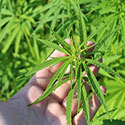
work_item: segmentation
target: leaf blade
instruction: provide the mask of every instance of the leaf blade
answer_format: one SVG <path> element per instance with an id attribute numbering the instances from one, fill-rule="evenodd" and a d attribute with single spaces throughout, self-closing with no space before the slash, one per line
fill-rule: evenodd
<path id="1" fill-rule="evenodd" d="M 62 84 L 62 82 L 61 81 L 69 64 L 70 60 L 69 60 L 65 62 L 54 75 L 51 80 L 48 86 L 47 87 L 47 88 L 41 96 L 31 104 L 28 105 L 31 105 L 37 103 L 42 100 L 46 97 L 54 90 L 58 87 L 60 87 L 58 86 Z M 58 83 L 54 85 L 54 83 L 57 79 L 58 81 Z M 60 77 L 58 76 L 60 75 Z M 59 80 L 58 78 L 59 77 Z"/>
<path id="2" fill-rule="evenodd" d="M 47 67 L 58 63 L 61 62 L 62 62 L 68 59 L 67 57 L 56 57 L 58 58 L 54 58 L 46 61 L 41 64 L 39 64 L 39 65 L 34 67 L 31 71 L 25 74 L 25 76 L 28 76 L 34 73 Z"/>
<path id="3" fill-rule="evenodd" d="M 110 119 L 110 116 L 108 112 L 108 111 L 104 97 L 103 93 L 100 88 L 100 86 L 94 75 L 87 65 L 86 66 L 85 62 L 83 62 L 83 65 L 87 74 L 87 75 L 89 78 L 89 82 L 92 88 L 95 92 L 98 97 L 99 101 L 100 99 L 101 104 L 103 104 L 105 111 L 106 109 L 107 114 L 109 117 Z"/>
<path id="4" fill-rule="evenodd" d="M 116 76 L 123 80 L 124 82 L 125 80 L 123 77 L 122 77 L 116 72 L 111 68 L 108 66 L 107 66 L 103 63 L 101 63 L 98 61 L 90 59 L 87 59 L 88 62 L 86 63 L 91 64 L 95 64 L 95 65 L 100 67 L 111 74 Z"/>
<path id="5" fill-rule="evenodd" d="M 60 47 L 56 44 L 51 42 L 49 42 L 46 40 L 44 40 L 36 38 L 36 40 L 37 40 L 52 48 L 62 52 L 69 55 L 69 53 L 64 49 Z"/>
<path id="6" fill-rule="evenodd" d="M 67 99 L 66 108 L 66 113 L 67 125 L 72 125 L 72 117 L 70 116 L 72 116 L 71 112 L 72 114 L 71 109 L 72 111 L 72 102 L 75 89 L 75 84 L 72 89 L 69 91 Z"/>
<path id="7" fill-rule="evenodd" d="M 84 85 L 82 85 L 81 98 L 82 106 L 84 111 L 85 117 L 87 124 L 88 125 L 90 125 L 90 119 L 89 106 L 89 102 L 88 101 L 86 89 Z"/>

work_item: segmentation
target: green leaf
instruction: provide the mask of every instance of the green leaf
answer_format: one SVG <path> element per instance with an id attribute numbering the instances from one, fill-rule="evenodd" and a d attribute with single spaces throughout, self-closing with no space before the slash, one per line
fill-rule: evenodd
<path id="1" fill-rule="evenodd" d="M 0 0 L 0 21 L 1 23 L 2 11 L 2 7 L 3 9 L 2 4 L 3 0 Z M 0 23 L 0 25 L 1 25 L 1 24 Z"/>
<path id="2" fill-rule="evenodd" d="M 105 42 L 106 44 L 108 40 L 109 41 L 113 36 L 117 30 L 118 28 L 115 29 L 115 30 L 104 37 L 102 38 L 104 39 L 100 40 L 100 43 L 99 41 L 94 49 L 94 51 L 98 51 L 103 45 L 104 47 Z"/>
<path id="3" fill-rule="evenodd" d="M 101 28 L 102 29 L 99 33 L 98 31 L 98 34 L 96 41 L 98 42 L 101 41 L 101 40 L 105 35 L 108 28 L 109 26 L 110 28 L 110 26 L 115 19 L 116 18 L 114 14 L 110 15 L 107 17 L 108 20 L 106 25 L 102 23 Z M 112 32 L 111 30 L 110 32 Z M 106 20 L 106 19 L 105 18 L 105 20 Z M 112 25 L 112 27 L 113 27 L 113 26 Z"/>
<path id="4" fill-rule="evenodd" d="M 46 9 L 48 9 L 48 7 L 50 7 L 49 10 L 46 12 L 46 14 L 41 16 L 41 19 L 37 27 L 36 27 L 35 31 L 33 32 L 33 34 L 36 33 L 43 26 L 43 24 L 45 24 L 51 16 L 52 15 L 55 13 L 55 11 L 57 11 L 56 9 L 57 9 L 57 7 L 54 7 L 54 1 L 53 0 L 51 4 L 48 5 L 48 7 Z M 53 20 L 53 16 L 52 16 L 52 20 Z M 50 6 L 49 5 L 50 5 Z M 52 5 L 52 6 L 51 6 Z M 44 10 L 45 10 L 45 9 Z"/>
<path id="5" fill-rule="evenodd" d="M 47 87 L 47 88 L 41 96 L 35 101 L 31 104 L 30 105 L 37 103 L 42 100 L 50 94 L 53 90 L 54 89 L 52 89 L 56 80 L 58 80 L 58 83 L 56 83 L 60 85 L 60 82 L 62 85 L 61 81 L 64 75 L 69 64 L 70 60 L 69 60 L 65 62 L 54 75 L 52 78 L 51 80 L 50 78 L 50 82 L 48 86 Z M 59 86 L 57 84 L 56 87 L 53 88 L 56 88 Z"/>
<path id="6" fill-rule="evenodd" d="M 45 98 L 54 91 L 60 86 L 64 84 L 65 83 L 71 79 L 68 78 L 66 79 L 65 79 L 61 81 L 56 84 L 54 84 L 51 88 L 46 91 L 44 91 L 44 93 L 35 101 L 31 104 L 27 105 L 30 106 L 37 103 Z"/>
<path id="7" fill-rule="evenodd" d="M 5 29 L 2 29 L 1 33 L 0 31 L 0 43 L 1 43 L 5 36 L 9 31 L 11 31 L 14 26 L 13 23 L 14 23 L 13 20 L 14 22 L 13 17 L 8 24 L 3 28 Z"/>
<path id="8" fill-rule="evenodd" d="M 2 8 L 2 15 L 10 16 L 14 15 L 9 11 L 9 9 Z"/>
<path id="9" fill-rule="evenodd" d="M 49 27 L 49 29 L 50 29 L 57 40 L 59 44 L 61 44 L 64 49 L 69 53 L 68 56 L 70 54 L 71 56 L 71 49 L 67 42 L 61 38 L 58 34 Z"/>
<path id="10" fill-rule="evenodd" d="M 60 7 L 56 7 L 57 9 L 54 14 L 53 19 L 51 25 L 52 31 L 55 27 L 56 23 L 58 20 L 58 16 L 60 11 Z"/>
<path id="11" fill-rule="evenodd" d="M 125 81 L 125 79 L 122 77 L 116 72 L 111 68 L 110 67 L 105 65 L 106 64 L 101 63 L 98 61 L 90 59 L 87 59 L 87 64 L 93 64 L 103 69 L 109 73 L 118 77 L 124 81 Z"/>
<path id="12" fill-rule="evenodd" d="M 82 70 L 81 63 L 78 68 L 77 75 L 77 80 L 76 78 L 77 82 L 77 89 L 78 97 L 77 95 L 78 99 L 78 109 L 79 111 L 81 100 L 81 94 L 82 80 Z"/>
<path id="13" fill-rule="evenodd" d="M 125 44 L 125 34 L 124 36 L 125 32 L 125 23 L 124 19 L 120 14 L 120 17 L 122 24 L 121 24 L 123 28 L 122 29 L 123 34 L 122 37 L 124 38 L 122 38 Z"/>
<path id="14" fill-rule="evenodd" d="M 87 46 L 87 33 L 86 28 L 85 21 L 83 17 L 83 14 L 80 10 L 80 21 L 78 22 L 80 22 L 79 26 L 80 32 L 80 39 L 81 45 L 84 41 L 84 46 L 81 48 L 86 48 Z"/>
<path id="15" fill-rule="evenodd" d="M 88 101 L 86 89 L 84 85 L 82 85 L 81 99 L 82 109 L 83 107 L 85 117 L 87 124 L 88 125 L 90 125 L 90 114 L 89 111 L 90 113 L 89 108 L 89 101 Z"/>
<path id="16" fill-rule="evenodd" d="M 3 48 L 2 51 L 4 53 L 8 50 L 13 41 L 16 36 L 17 32 L 18 34 L 19 28 L 18 26 L 17 28 L 13 30 L 13 31 L 9 36 L 7 40 L 6 40 Z"/>
<path id="17" fill-rule="evenodd" d="M 49 3 L 47 4 L 40 9 L 40 11 L 39 11 L 34 14 L 35 16 L 43 12 L 48 10 L 48 9 L 52 8 L 53 4 Z M 28 6 L 33 6 L 35 4 L 33 3 L 32 3 Z M 28 8 L 29 10 L 29 7 Z"/>
<path id="18" fill-rule="evenodd" d="M 105 111 L 106 109 L 107 114 L 109 117 L 110 118 L 107 107 L 105 101 L 103 93 L 100 88 L 100 86 L 94 75 L 87 65 L 86 66 L 85 62 L 83 62 L 83 65 L 85 69 L 85 73 L 86 71 L 88 78 L 89 76 L 89 83 L 94 91 L 98 97 L 99 101 L 100 99 L 101 104 L 103 104 Z"/>
<path id="19" fill-rule="evenodd" d="M 67 99 L 66 108 L 66 113 L 67 125 L 72 125 L 72 102 L 75 89 L 75 84 L 72 89 L 69 91 Z"/>
<path id="20" fill-rule="evenodd" d="M 58 33 L 65 30 L 66 28 L 69 29 L 67 28 L 71 29 L 68 27 L 70 27 L 74 26 L 72 25 L 75 24 L 75 20 L 74 22 L 71 18 L 69 21 L 69 19 L 65 21 L 64 22 L 64 23 L 59 24 L 58 28 L 57 26 L 58 32 L 57 30 Z M 64 17 L 65 19 L 65 16 Z"/>
<path id="21" fill-rule="evenodd" d="M 50 41 L 45 40 L 36 38 L 36 40 L 37 40 L 50 47 L 54 49 L 69 55 L 69 53 L 63 48 L 62 48 L 58 45 L 54 43 L 53 43 Z"/>
<path id="22" fill-rule="evenodd" d="M 57 58 L 53 58 L 44 62 L 43 63 L 38 65 L 39 66 L 36 66 L 30 71 L 26 74 L 24 75 L 27 76 L 32 75 L 32 74 L 37 72 L 38 71 L 43 69 L 49 66 L 55 65 L 60 62 L 64 62 L 69 58 L 67 57 L 55 57 Z"/>
<path id="23" fill-rule="evenodd" d="M 70 0 L 70 2 L 74 9 L 76 16 L 80 15 L 79 14 L 79 8 L 78 8 L 76 3 L 78 2 L 75 0 Z"/>
<path id="24" fill-rule="evenodd" d="M 19 31 L 16 38 L 15 45 L 15 54 L 18 54 L 19 48 L 19 47 L 21 40 L 22 33 L 19 29 Z"/>
<path id="25" fill-rule="evenodd" d="M 6 24 L 10 19 L 11 21 L 11 17 L 5 17 L 7 18 L 3 18 L 0 23 L 0 27 L 1 27 Z"/>
<path id="26" fill-rule="evenodd" d="M 28 44 L 29 48 L 33 58 L 35 57 L 32 45 L 31 44 L 30 37 L 29 39 L 30 33 L 30 32 L 26 24 L 27 23 L 23 23 L 23 29 L 24 35 Z"/>
<path id="27" fill-rule="evenodd" d="M 74 76 L 73 71 L 73 61 L 70 66 L 70 80 L 71 86 L 72 88 L 73 82 L 73 74 Z"/>
<path id="28" fill-rule="evenodd" d="M 12 5 L 10 0 L 7 0 L 8 4 L 8 7 L 11 12 L 12 14 L 13 12 Z"/>
<path id="29" fill-rule="evenodd" d="M 105 117 L 107 114 L 107 112 L 105 112 L 103 113 L 98 116 L 93 120 L 92 119 L 91 125 L 103 125 L 102 121 L 103 123 L 102 119 L 105 119 Z M 109 113 L 115 112 L 117 109 L 117 108 L 114 109 L 109 111 Z"/>
<path id="30" fill-rule="evenodd" d="M 106 114 L 107 116 L 107 112 L 105 112 L 96 117 L 96 119 L 99 119 L 105 117 Z M 111 113 L 117 110 L 119 108 L 117 108 L 110 110 L 109 113 Z"/>
<path id="31" fill-rule="evenodd" d="M 58 80 L 59 83 L 61 81 L 63 77 L 70 62 L 70 60 L 68 60 L 65 62 L 64 63 L 57 71 L 52 78 L 46 90 L 50 89 L 55 81 Z"/>
<path id="32" fill-rule="evenodd" d="M 38 44 L 36 39 L 33 39 L 34 43 L 34 47 L 35 57 L 37 61 L 38 64 L 40 60 L 39 47 L 38 49 Z"/>

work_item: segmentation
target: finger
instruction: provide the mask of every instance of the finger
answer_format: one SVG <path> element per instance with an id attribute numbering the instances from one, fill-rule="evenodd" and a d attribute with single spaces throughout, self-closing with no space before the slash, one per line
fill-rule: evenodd
<path id="1" fill-rule="evenodd" d="M 62 107 L 62 106 L 49 96 L 47 97 L 43 100 L 38 103 L 34 104 L 28 108 L 32 108 L 35 109 L 33 108 L 37 109 L 35 111 L 39 112 L 39 117 L 40 119 L 42 114 L 44 117 L 44 121 L 42 118 L 42 123 L 46 125 L 47 124 L 51 124 L 52 122 L 53 121 L 53 124 L 58 124 L 56 125 L 60 124 L 64 125 L 66 124 L 66 120 L 65 111 Z M 28 88 L 27 88 L 26 92 L 27 90 L 27 92 L 25 96 L 26 96 L 27 104 L 25 104 L 25 105 L 33 103 L 36 99 L 40 97 L 43 92 L 44 91 L 40 89 L 40 88 L 36 86 L 32 86 Z M 48 120 L 45 120 L 46 119 Z M 54 122 L 53 120 L 54 119 Z"/>
<path id="2" fill-rule="evenodd" d="M 51 96 L 55 99 L 61 104 L 63 101 L 67 96 L 70 89 L 70 81 L 66 83 L 61 86 L 54 91 Z M 90 68 L 94 74 L 97 74 L 98 70 L 99 69 L 95 66 L 91 66 Z M 84 80 L 84 82 L 87 92 L 89 92 L 90 88 L 86 82 Z M 89 41 L 87 44 L 87 46 L 90 46 L 94 44 L 93 42 Z M 95 48 L 93 47 L 88 50 L 89 51 L 91 51 Z"/>
<path id="3" fill-rule="evenodd" d="M 77 101 L 77 97 L 73 97 L 73 104 L 72 104 L 72 116 L 74 116 L 77 113 L 78 101 Z M 67 88 L 67 92 L 66 89 L 64 89 L 64 92 L 66 92 L 66 95 L 64 93 L 62 93 L 63 95 L 62 97 L 64 96 L 66 98 L 63 100 L 63 97 L 61 101 L 61 97 L 60 98 L 60 102 L 63 101 L 62 104 L 65 110 L 66 109 L 66 101 L 67 101 L 67 97 L 65 96 L 68 95 L 68 89 L 70 90 L 69 88 Z M 90 67 L 90 70 L 93 72 L 94 75 L 96 76 L 98 71 L 100 69 L 94 65 L 93 65 Z M 83 83 L 84 83 L 87 93 L 90 91 L 90 86 L 83 80 Z M 60 93 L 61 92 L 61 90 L 58 90 L 59 91 L 58 93 Z M 70 84 L 68 83 L 69 86 L 70 87 Z M 66 87 L 65 85 L 64 87 Z M 61 89 L 61 86 L 60 89 Z M 67 87 L 68 87 L 68 86 Z M 77 91 L 77 90 L 76 90 Z"/>
<path id="4" fill-rule="evenodd" d="M 88 47 L 94 45 L 94 42 L 90 41 L 88 41 L 87 44 Z M 92 47 L 87 50 L 87 52 L 91 52 L 95 47 L 95 46 Z"/>
<path id="5" fill-rule="evenodd" d="M 51 97 L 57 101 L 57 102 L 61 104 L 63 100 L 68 94 L 70 90 L 70 81 L 69 81 L 65 83 L 56 89 L 51 95 Z M 57 84 L 58 84 L 58 83 L 57 82 Z"/>
<path id="6" fill-rule="evenodd" d="M 89 102 L 90 110 L 90 120 L 92 120 L 92 119 L 96 113 L 99 108 L 101 104 L 98 98 L 95 93 L 94 93 Z M 82 109 L 73 119 L 73 125 L 81 125 L 85 124 L 86 125 L 86 121 L 84 116 L 84 112 Z M 104 92 L 105 94 L 106 90 L 105 88 L 101 86 L 102 87 L 100 87 L 103 92 Z"/>
<path id="7" fill-rule="evenodd" d="M 51 79 L 52 77 L 60 67 L 63 63 L 61 62 L 55 65 L 56 66 L 46 68 L 37 72 L 32 78 L 29 82 L 28 84 L 35 85 L 39 87 L 43 90 L 45 90 L 48 85 L 50 81 L 47 79 Z M 61 57 L 68 56 L 64 53 L 60 52 L 56 50 L 55 50 L 50 57 Z M 66 41 L 69 45 L 70 43 L 69 39 L 66 39 Z"/>

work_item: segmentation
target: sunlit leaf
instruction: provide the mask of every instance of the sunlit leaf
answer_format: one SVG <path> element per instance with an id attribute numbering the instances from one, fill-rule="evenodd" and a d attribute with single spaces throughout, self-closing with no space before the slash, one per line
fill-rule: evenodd
<path id="1" fill-rule="evenodd" d="M 87 124 L 88 125 L 90 125 L 90 115 L 89 106 L 89 102 L 87 97 L 87 93 L 86 89 L 84 85 L 82 85 L 81 99 L 81 101 L 82 107 L 84 111 L 85 117 Z"/>
<path id="2" fill-rule="evenodd" d="M 72 110 L 71 112 L 72 108 L 72 102 L 75 89 L 75 84 L 72 89 L 69 91 L 67 99 L 66 108 L 66 113 L 67 125 L 72 125 Z"/>
<path id="3" fill-rule="evenodd" d="M 81 102 L 81 93 L 82 83 L 83 85 L 82 80 L 82 70 L 81 63 L 78 68 L 77 75 L 77 80 L 76 78 L 77 82 L 77 89 L 78 97 L 77 95 L 78 99 L 78 110 L 79 110 Z"/>
<path id="4" fill-rule="evenodd" d="M 69 56 L 69 53 L 63 48 L 54 43 L 53 43 L 50 41 L 45 40 L 36 38 L 36 40 L 37 40 L 52 48 L 64 53 L 68 54 Z"/>
<path id="5" fill-rule="evenodd" d="M 68 61 L 64 63 L 54 75 L 51 79 L 51 80 L 48 86 L 47 87 L 47 88 L 41 96 L 31 104 L 28 105 L 31 105 L 37 103 L 42 100 L 47 96 L 54 90 L 50 88 L 53 88 L 55 81 L 58 80 L 57 84 L 59 84 L 60 86 L 60 82 L 62 85 L 62 82 L 61 81 L 64 75 L 69 64 L 69 61 Z M 55 86 L 57 87 L 59 85 Z M 59 78 L 58 79 L 58 77 L 59 77 Z M 55 88 L 55 87 L 54 86 L 54 88 Z"/>
<path id="6" fill-rule="evenodd" d="M 27 76 L 32 75 L 34 73 L 45 68 L 49 66 L 56 65 L 57 63 L 66 61 L 68 58 L 66 57 L 56 57 L 58 58 L 53 58 L 42 63 L 43 64 L 39 64 L 39 65 L 34 67 L 31 71 L 24 75 Z"/>
<path id="7" fill-rule="evenodd" d="M 100 99 L 101 105 L 102 103 L 109 117 L 110 118 L 107 107 L 105 101 L 103 93 L 100 88 L 100 86 L 94 75 L 87 65 L 86 66 L 85 62 L 83 62 L 83 65 L 87 74 L 87 75 L 89 78 L 89 82 L 91 85 L 91 86 L 95 92 L 98 97 L 99 101 Z"/>
<path id="8" fill-rule="evenodd" d="M 87 59 L 88 62 L 86 63 L 90 64 L 94 64 L 99 67 L 104 69 L 106 71 L 113 75 L 115 75 L 124 81 L 125 81 L 125 79 L 122 77 L 116 72 L 111 68 L 110 67 L 105 65 L 106 64 L 101 63 L 98 61 L 90 59 Z"/>
<path id="9" fill-rule="evenodd" d="M 4 48 L 2 50 L 3 54 L 4 53 L 8 50 L 14 39 L 16 35 L 19 30 L 19 27 L 18 27 L 14 30 L 13 31 L 9 36 L 7 40 L 5 41 Z"/>

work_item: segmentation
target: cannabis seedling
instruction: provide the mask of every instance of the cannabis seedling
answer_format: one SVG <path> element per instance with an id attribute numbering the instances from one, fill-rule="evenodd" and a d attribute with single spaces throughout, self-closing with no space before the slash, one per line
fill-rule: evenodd
<path id="1" fill-rule="evenodd" d="M 26 77 L 36 72 L 49 66 L 53 66 L 59 63 L 59 62 L 63 62 L 63 63 L 59 69 L 50 80 L 50 82 L 47 88 L 41 96 L 35 101 L 31 104 L 28 105 L 31 105 L 37 103 L 45 98 L 60 86 L 66 82 L 70 80 L 71 84 L 71 88 L 68 95 L 67 102 L 66 112 L 67 122 L 68 125 L 71 125 L 71 111 L 72 101 L 75 89 L 76 85 L 77 86 L 78 100 L 78 112 L 80 108 L 80 103 L 84 111 L 85 117 L 88 125 L 90 124 L 89 107 L 87 93 L 85 87 L 83 83 L 83 79 L 88 82 L 88 83 L 91 87 L 93 92 L 95 92 L 99 99 L 101 103 L 104 107 L 107 113 L 108 113 L 107 107 L 106 106 L 104 97 L 99 84 L 89 67 L 90 64 L 93 64 L 101 68 L 102 68 L 112 74 L 117 76 L 121 78 L 121 76 L 114 71 L 114 70 L 107 66 L 102 63 L 101 63 L 97 60 L 102 56 L 102 52 L 97 50 L 99 49 L 100 43 L 98 43 L 92 52 L 87 52 L 87 50 L 93 46 L 93 45 L 89 47 L 82 45 L 77 46 L 76 42 L 72 39 L 69 41 L 71 41 L 71 45 L 69 46 L 57 33 L 53 31 L 53 34 L 58 41 L 60 45 L 56 45 L 58 44 L 51 42 L 46 41 L 48 40 L 44 40 L 36 38 L 39 41 L 43 43 L 48 46 L 53 48 L 68 55 L 69 56 L 62 57 L 58 57 L 52 58 L 33 68 L 29 73 L 25 74 Z M 69 74 L 65 75 L 68 66 L 70 66 L 70 70 Z M 82 74 L 85 73 L 85 71 L 88 77 L 83 76 Z M 88 58 L 88 54 L 90 57 L 92 58 Z M 57 82 L 56 84 L 54 83 Z"/>
<path id="2" fill-rule="evenodd" d="M 75 13 L 76 17 L 78 17 L 78 19 L 76 25 L 78 26 L 77 31 L 79 28 L 79 36 L 80 41 L 79 43 L 76 39 L 75 41 L 72 32 L 70 40 L 71 44 L 70 47 L 62 38 L 58 33 L 54 31 L 50 28 L 54 39 L 55 37 L 58 42 L 58 43 L 53 42 L 50 40 L 46 40 L 38 38 L 37 35 L 33 35 L 34 39 L 52 48 L 61 52 L 65 53 L 67 56 L 63 57 L 58 57 L 52 58 L 33 68 L 29 73 L 25 74 L 25 77 L 34 74 L 34 73 L 47 67 L 53 66 L 59 63 L 59 62 L 63 62 L 63 63 L 59 69 L 50 80 L 50 82 L 48 86 L 42 95 L 35 101 L 31 104 L 28 105 L 30 105 L 35 104 L 44 99 L 61 85 L 70 80 L 71 85 L 70 90 L 68 94 L 67 101 L 66 111 L 67 125 L 71 125 L 72 121 L 71 120 L 71 111 L 72 101 L 75 89 L 77 86 L 77 90 L 78 96 L 77 94 L 78 102 L 78 111 L 82 110 L 81 109 L 81 107 L 84 111 L 86 121 L 88 125 L 90 125 L 90 117 L 89 112 L 88 96 L 85 87 L 83 83 L 83 80 L 87 81 L 87 82 L 90 86 L 93 92 L 95 92 L 97 96 L 109 116 L 109 114 L 106 105 L 103 93 L 100 88 L 100 86 L 96 78 L 90 69 L 89 66 L 93 64 L 103 69 L 111 74 L 116 76 L 124 80 L 121 76 L 108 66 L 98 61 L 104 54 L 105 52 L 101 51 L 100 49 L 111 37 L 115 32 L 110 33 L 101 40 L 94 45 L 89 47 L 87 47 L 87 40 L 88 42 L 86 27 L 83 13 L 81 12 L 80 7 L 75 4 L 73 0 L 70 0 L 72 6 L 73 6 Z M 90 52 L 86 51 L 90 48 L 92 47 L 95 46 L 94 50 Z M 69 66 L 70 66 L 70 70 L 69 74 L 65 74 L 68 67 Z M 96 33 L 89 35 L 89 38 L 92 38 Z M 86 73 L 87 77 L 83 76 L 84 73 Z"/>

